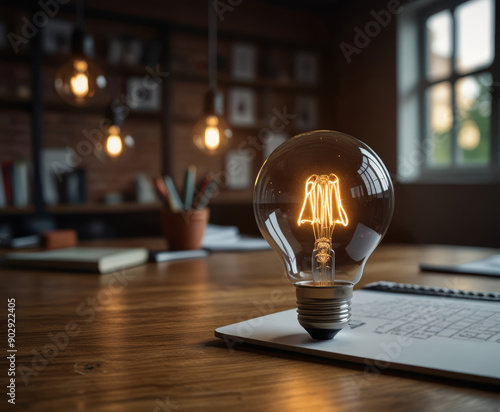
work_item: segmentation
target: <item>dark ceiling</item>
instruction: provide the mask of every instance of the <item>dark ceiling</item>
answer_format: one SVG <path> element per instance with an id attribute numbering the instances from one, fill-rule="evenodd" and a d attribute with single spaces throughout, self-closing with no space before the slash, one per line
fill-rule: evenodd
<path id="1" fill-rule="evenodd" d="M 339 6 L 343 3 L 339 0 L 261 0 L 262 3 L 270 4 L 294 10 L 310 12 L 323 14 L 324 13 L 332 13 L 337 10 Z M 348 2 L 353 4 L 353 1 Z"/>

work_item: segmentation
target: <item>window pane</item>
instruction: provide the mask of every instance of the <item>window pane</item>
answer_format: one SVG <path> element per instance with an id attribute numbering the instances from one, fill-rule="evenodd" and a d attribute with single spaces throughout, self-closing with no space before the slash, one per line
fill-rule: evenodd
<path id="1" fill-rule="evenodd" d="M 451 102 L 451 87 L 449 82 L 441 82 L 429 88 L 427 93 L 428 111 L 428 141 L 426 147 L 430 148 L 428 159 L 430 166 L 445 166 L 451 164 L 451 130 L 453 122 L 453 118 Z"/>
<path id="2" fill-rule="evenodd" d="M 462 73 L 483 67 L 491 63 L 494 55 L 493 41 L 493 9 L 492 0 L 473 0 L 464 3 L 456 8 L 457 28 L 457 70 Z"/>
<path id="3" fill-rule="evenodd" d="M 452 18 L 449 10 L 444 10 L 429 17 L 426 23 L 427 49 L 427 54 L 426 58 L 427 62 L 427 76 L 430 81 L 435 80 L 449 76 L 451 72 L 451 55 L 452 45 L 451 36 Z"/>
<path id="4" fill-rule="evenodd" d="M 492 81 L 490 73 L 484 73 L 477 76 L 469 76 L 459 79 L 456 83 L 456 99 L 458 119 L 457 139 L 458 153 L 458 163 L 465 165 L 488 165 L 490 157 L 490 126 L 491 104 L 491 97 L 489 90 Z"/>

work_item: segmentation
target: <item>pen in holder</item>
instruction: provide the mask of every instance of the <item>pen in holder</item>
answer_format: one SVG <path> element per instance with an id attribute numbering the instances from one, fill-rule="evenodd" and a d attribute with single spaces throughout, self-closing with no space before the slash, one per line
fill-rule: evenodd
<path id="1" fill-rule="evenodd" d="M 217 182 L 212 173 L 209 173 L 203 180 L 197 191 L 195 185 L 196 167 L 191 165 L 187 168 L 184 183 L 184 189 L 182 195 L 177 190 L 171 177 L 167 175 L 163 177 L 159 176 L 153 180 L 158 197 L 165 207 L 161 212 L 161 222 L 162 230 L 169 244 L 171 250 L 191 250 L 200 248 L 205 230 L 208 223 L 210 213 L 207 207 L 210 199 L 216 194 L 218 186 Z"/>
<path id="2" fill-rule="evenodd" d="M 177 211 L 165 210 L 161 210 L 161 224 L 164 235 L 169 244 L 171 250 L 187 250 L 200 249 L 203 236 L 209 219 L 210 211 L 207 207 L 203 209 L 197 209 Z"/>

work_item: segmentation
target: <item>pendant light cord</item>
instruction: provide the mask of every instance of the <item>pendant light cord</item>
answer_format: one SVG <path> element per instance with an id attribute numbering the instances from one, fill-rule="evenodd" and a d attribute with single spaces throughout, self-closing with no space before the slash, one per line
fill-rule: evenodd
<path id="1" fill-rule="evenodd" d="M 77 0 L 76 3 L 76 27 L 81 30 L 84 31 L 84 0 Z"/>
<path id="2" fill-rule="evenodd" d="M 214 92 L 217 90 L 217 16 L 215 8 L 212 0 L 208 0 L 208 60 L 209 82 L 210 90 Z"/>

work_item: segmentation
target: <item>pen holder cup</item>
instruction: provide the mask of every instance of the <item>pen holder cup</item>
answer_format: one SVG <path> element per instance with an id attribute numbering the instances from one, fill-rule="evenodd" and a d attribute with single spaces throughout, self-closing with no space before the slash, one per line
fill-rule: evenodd
<path id="1" fill-rule="evenodd" d="M 189 250 L 200 249 L 203 237 L 209 218 L 210 210 L 207 208 L 199 210 L 186 210 L 179 212 L 173 212 L 166 210 L 161 210 L 161 222 L 162 230 L 171 250 Z"/>

